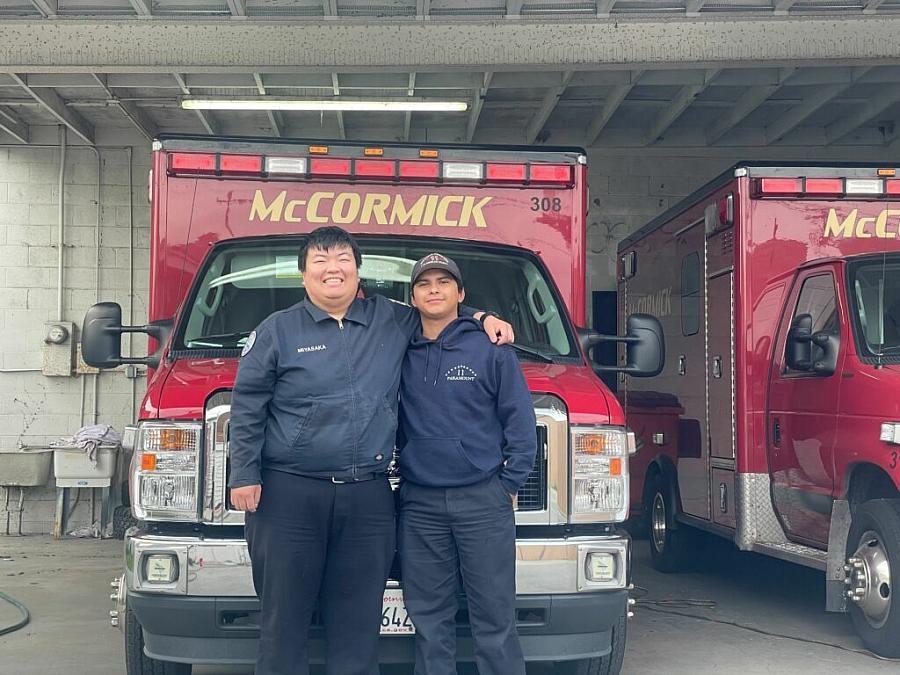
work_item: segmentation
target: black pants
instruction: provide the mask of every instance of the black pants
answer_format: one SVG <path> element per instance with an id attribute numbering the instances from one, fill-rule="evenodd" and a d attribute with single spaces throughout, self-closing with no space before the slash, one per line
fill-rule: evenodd
<path id="1" fill-rule="evenodd" d="M 310 622 L 318 600 L 327 640 L 327 674 L 332 675 L 378 675 L 377 650 L 382 610 L 382 597 L 395 549 L 394 501 L 387 477 L 356 483 L 341 484 L 274 471 L 264 471 L 261 500 L 257 511 L 246 517 L 246 536 L 251 557 L 254 587 L 261 602 L 261 630 L 256 668 L 256 675 L 307 675 L 309 671 L 307 645 Z"/>
<path id="2" fill-rule="evenodd" d="M 475 659 L 480 675 L 525 675 L 525 665 L 516 629 L 515 599 L 515 525 L 512 501 L 497 477 L 478 484 L 453 488 L 430 488 L 406 482 L 401 489 L 399 528 L 399 546 L 405 603 L 416 628 L 416 675 L 456 675 L 456 618 L 460 575 L 467 600 L 469 618 L 474 640 Z"/>

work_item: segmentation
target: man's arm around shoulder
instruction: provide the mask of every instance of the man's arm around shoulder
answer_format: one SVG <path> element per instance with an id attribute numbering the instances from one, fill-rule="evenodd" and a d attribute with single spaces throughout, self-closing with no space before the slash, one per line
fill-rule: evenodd
<path id="1" fill-rule="evenodd" d="M 495 357 L 495 372 L 497 384 L 496 403 L 496 411 L 503 430 L 503 444 L 501 449 L 504 462 L 500 472 L 501 483 L 510 495 L 515 495 L 522 487 L 533 469 L 537 451 L 536 420 L 530 392 L 518 361 L 513 350 L 509 347 L 496 350 Z"/>

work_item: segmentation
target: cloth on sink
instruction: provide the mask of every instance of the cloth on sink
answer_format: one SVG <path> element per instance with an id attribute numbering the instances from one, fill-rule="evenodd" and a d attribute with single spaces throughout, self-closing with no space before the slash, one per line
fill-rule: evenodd
<path id="1" fill-rule="evenodd" d="M 74 436 L 62 438 L 49 444 L 54 447 L 63 446 L 74 446 L 86 453 L 92 465 L 97 465 L 97 450 L 102 445 L 115 446 L 120 444 L 121 436 L 112 426 L 103 424 L 83 426 Z"/>

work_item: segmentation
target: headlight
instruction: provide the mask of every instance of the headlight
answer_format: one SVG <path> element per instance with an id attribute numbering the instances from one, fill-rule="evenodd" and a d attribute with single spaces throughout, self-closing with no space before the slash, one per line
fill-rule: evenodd
<path id="1" fill-rule="evenodd" d="M 145 422 L 138 427 L 135 440 L 135 452 L 132 461 L 132 506 L 135 517 L 141 520 L 173 520 L 196 521 L 198 517 L 199 474 L 197 469 L 200 450 L 201 424 L 191 422 Z"/>
<path id="2" fill-rule="evenodd" d="M 634 436 L 619 427 L 573 426 L 571 428 L 571 439 L 573 475 L 572 520 L 576 522 L 621 522 L 627 518 L 629 491 L 628 456 L 634 444 Z"/>

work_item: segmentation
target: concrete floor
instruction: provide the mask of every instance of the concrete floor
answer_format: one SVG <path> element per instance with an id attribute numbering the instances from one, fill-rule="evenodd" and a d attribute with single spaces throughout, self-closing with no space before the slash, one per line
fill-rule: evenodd
<path id="1" fill-rule="evenodd" d="M 897 675 L 900 665 L 855 652 L 863 648 L 846 616 L 825 614 L 822 576 L 811 570 L 754 555 L 737 553 L 723 542 L 705 538 L 701 549 L 703 564 L 696 572 L 665 576 L 649 568 L 647 541 L 636 541 L 634 582 L 646 592 L 630 625 L 624 674 L 751 674 L 845 672 Z M 0 538 L 0 590 L 27 604 L 33 619 L 24 629 L 0 638 L 0 673 L 22 675 L 118 675 L 124 672 L 121 634 L 108 625 L 110 581 L 120 568 L 121 542 L 71 539 L 58 542 L 46 537 Z M 193 670 L 197 675 L 250 674 L 247 668 L 203 668 Z M 734 622 L 758 630 L 828 643 L 834 647 L 767 635 L 718 622 Z M 17 618 L 15 610 L 0 602 L 0 626 L 7 626 Z M 652 603 L 669 600 L 701 600 L 716 603 L 711 607 Z M 658 610 L 690 613 L 716 622 L 662 613 Z M 549 668 L 532 668 L 528 675 L 549 675 Z"/>

